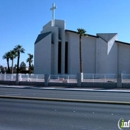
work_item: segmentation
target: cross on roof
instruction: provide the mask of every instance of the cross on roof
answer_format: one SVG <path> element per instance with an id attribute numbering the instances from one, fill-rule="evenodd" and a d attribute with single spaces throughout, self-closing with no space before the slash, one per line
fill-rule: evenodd
<path id="1" fill-rule="evenodd" d="M 52 8 L 49 9 L 52 11 L 52 20 L 51 25 L 54 26 L 55 24 L 55 11 L 56 7 L 54 2 L 52 5 Z"/>

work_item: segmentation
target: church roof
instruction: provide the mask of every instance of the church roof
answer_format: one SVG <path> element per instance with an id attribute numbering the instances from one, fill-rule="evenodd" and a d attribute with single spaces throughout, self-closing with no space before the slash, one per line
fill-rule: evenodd
<path id="1" fill-rule="evenodd" d="M 52 32 L 48 32 L 40 34 L 39 34 L 35 42 L 36 45 L 40 40 L 41 40 L 51 33 Z"/>
<path id="2" fill-rule="evenodd" d="M 107 42 L 113 38 L 113 37 L 117 35 L 117 33 L 98 33 L 97 36 L 98 36 L 103 39 L 103 40 Z"/>
<path id="3" fill-rule="evenodd" d="M 130 43 L 119 41 L 116 40 L 115 42 L 120 43 L 126 45 L 130 45 Z"/>
<path id="4" fill-rule="evenodd" d="M 78 34 L 78 32 L 71 30 L 65 30 L 66 32 L 70 32 Z M 96 37 L 97 39 L 98 36 L 87 34 L 87 36 L 94 37 Z"/>

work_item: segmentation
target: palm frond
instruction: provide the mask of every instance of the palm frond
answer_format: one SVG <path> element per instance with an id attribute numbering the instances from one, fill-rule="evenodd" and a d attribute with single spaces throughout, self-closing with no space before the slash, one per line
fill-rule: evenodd
<path id="1" fill-rule="evenodd" d="M 77 30 L 79 35 L 84 36 L 88 35 L 84 33 L 86 33 L 86 30 L 82 28 L 78 28 Z"/>
<path id="2" fill-rule="evenodd" d="M 11 53 L 9 52 L 8 52 L 3 55 L 3 59 L 9 59 L 11 57 Z"/>

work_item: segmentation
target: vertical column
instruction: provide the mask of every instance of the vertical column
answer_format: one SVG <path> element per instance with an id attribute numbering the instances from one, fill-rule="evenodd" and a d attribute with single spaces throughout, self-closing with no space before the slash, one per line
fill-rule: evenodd
<path id="1" fill-rule="evenodd" d="M 120 62 L 119 64 L 119 45 L 117 43 L 117 76 L 120 72 L 120 71 L 119 68 L 120 70 L 119 66 Z"/>
<path id="2" fill-rule="evenodd" d="M 122 73 L 121 73 L 117 75 L 117 88 L 122 88 Z"/>
<path id="3" fill-rule="evenodd" d="M 98 74 L 99 72 L 99 38 L 97 38 L 96 41 L 96 50 L 95 63 L 96 61 L 95 69 L 95 73 Z"/>
<path id="4" fill-rule="evenodd" d="M 50 75 L 49 74 L 45 74 L 45 80 L 44 85 L 47 86 L 48 86 L 50 78 Z"/>
<path id="5" fill-rule="evenodd" d="M 119 64 L 120 66 L 119 59 L 119 45 L 117 43 L 117 88 L 122 88 L 122 73 L 120 73 L 120 69 Z"/>
<path id="6" fill-rule="evenodd" d="M 68 74 L 68 42 L 65 42 L 65 73 Z"/>
<path id="7" fill-rule="evenodd" d="M 61 66 L 61 74 L 64 74 L 65 72 L 65 22 L 62 20 L 56 20 L 55 23 L 55 27 L 51 27 L 53 28 L 53 39 L 54 43 L 53 41 L 54 45 L 54 64 L 53 62 L 54 66 L 54 74 L 58 74 L 58 43 L 61 42 L 61 49 L 60 47 L 61 51 L 60 53 L 61 57 L 61 62 L 60 60 Z"/>
<path id="8" fill-rule="evenodd" d="M 65 72 L 65 30 L 62 30 L 62 35 L 61 33 L 62 37 L 61 35 L 62 40 L 61 44 L 62 42 L 61 47 L 61 57 L 62 55 L 61 60 L 61 73 L 64 74 Z"/>
<path id="9" fill-rule="evenodd" d="M 60 41 L 58 41 L 58 73 L 61 74 L 61 55 L 62 57 L 61 53 L 62 51 L 61 50 L 61 46 L 62 46 Z"/>
<path id="10" fill-rule="evenodd" d="M 59 33 L 61 40 L 61 74 L 64 74 L 65 72 L 65 21 L 60 21 L 60 33 L 59 31 L 60 35 Z"/>
<path id="11" fill-rule="evenodd" d="M 54 67 L 54 74 L 58 74 L 58 28 L 57 27 L 53 27 L 53 31 L 54 31 L 53 35 L 54 41 L 54 65 L 53 63 Z"/>

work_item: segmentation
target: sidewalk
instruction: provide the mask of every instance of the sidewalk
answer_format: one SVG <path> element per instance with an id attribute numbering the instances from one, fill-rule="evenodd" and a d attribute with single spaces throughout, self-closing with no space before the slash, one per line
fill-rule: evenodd
<path id="1" fill-rule="evenodd" d="M 54 90 L 69 91 L 86 91 L 101 92 L 121 92 L 125 93 L 123 92 L 130 93 L 130 88 L 127 89 L 123 88 L 115 88 L 111 89 L 113 88 L 107 89 L 109 88 L 106 89 L 98 87 L 100 88 L 89 88 L 85 87 L 87 88 L 83 87 L 85 88 L 73 87 L 69 87 L 65 86 L 67 87 L 63 86 L 64 87 L 60 86 L 55 86 L 43 87 L 37 86 L 39 87 L 35 86 L 28 86 L 14 85 L 0 85 L 0 87 L 12 88 L 25 89 L 37 89 L 41 90 L 39 89 L 44 90 Z"/>

